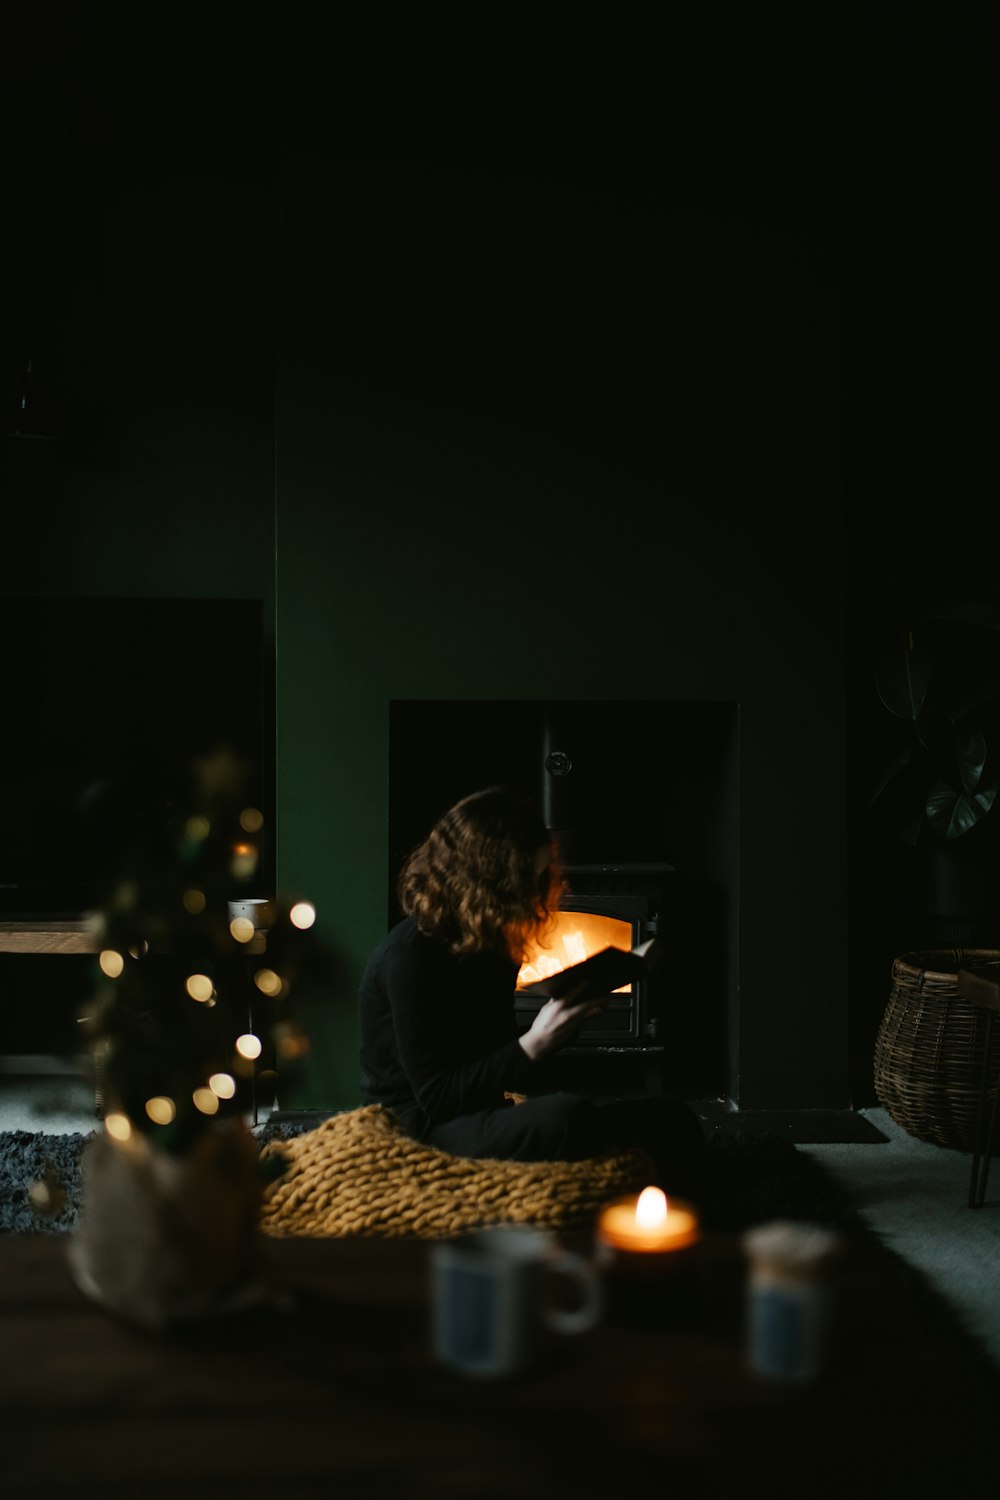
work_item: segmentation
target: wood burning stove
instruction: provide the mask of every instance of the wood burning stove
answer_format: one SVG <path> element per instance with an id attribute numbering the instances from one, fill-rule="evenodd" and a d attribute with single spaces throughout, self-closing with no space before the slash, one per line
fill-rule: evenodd
<path id="1" fill-rule="evenodd" d="M 543 1000 L 523 993 L 520 986 L 573 964 L 609 945 L 627 949 L 663 933 L 674 870 L 670 864 L 566 864 L 565 869 L 567 887 L 560 901 L 560 916 L 545 948 L 530 953 L 519 975 L 514 997 L 515 1018 L 520 1029 L 528 1029 Z M 600 1014 L 585 1020 L 574 1042 L 564 1049 L 567 1056 L 613 1052 L 651 1059 L 663 1054 L 662 1013 L 662 966 L 657 963 L 649 974 L 612 993 Z"/>

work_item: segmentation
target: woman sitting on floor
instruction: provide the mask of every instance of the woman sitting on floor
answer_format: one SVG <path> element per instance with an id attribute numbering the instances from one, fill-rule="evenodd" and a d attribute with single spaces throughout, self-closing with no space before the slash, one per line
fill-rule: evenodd
<path id="1" fill-rule="evenodd" d="M 550 832 L 535 809 L 512 791 L 495 786 L 463 798 L 441 817 L 405 863 L 397 885 L 404 917 L 373 950 L 359 987 L 362 1101 L 387 1106 L 414 1139 L 459 1156 L 529 1161 L 581 1160 L 618 1147 L 640 1146 L 652 1156 L 665 1191 L 697 1193 L 705 1141 L 698 1118 L 686 1104 L 657 1096 L 599 1102 L 559 1087 L 553 1071 L 554 1057 L 598 1007 L 547 999 L 526 1031 L 518 1034 L 513 1001 L 517 974 L 530 940 L 543 940 L 558 908 L 563 882 Z"/>

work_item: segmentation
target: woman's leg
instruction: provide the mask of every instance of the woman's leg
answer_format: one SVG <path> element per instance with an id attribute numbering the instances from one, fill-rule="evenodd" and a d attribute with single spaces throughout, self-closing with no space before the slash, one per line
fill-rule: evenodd
<path id="1" fill-rule="evenodd" d="M 430 1128 L 423 1137 L 426 1144 L 465 1157 L 531 1161 L 581 1160 L 612 1150 L 638 1146 L 651 1157 L 659 1184 L 666 1192 L 697 1199 L 702 1189 L 706 1152 L 704 1132 L 696 1114 L 687 1104 L 659 1096 L 620 1099 L 599 1104 L 580 1094 L 562 1092 L 530 1096 L 521 1102 L 460 1117 Z"/>
<path id="2" fill-rule="evenodd" d="M 595 1105 L 599 1121 L 597 1129 L 605 1149 L 630 1145 L 639 1146 L 650 1155 L 657 1169 L 658 1185 L 666 1192 L 697 1199 L 702 1191 L 706 1166 L 706 1145 L 703 1127 L 695 1111 L 687 1103 L 661 1096 L 645 1096 L 609 1101 Z"/>
<path id="3" fill-rule="evenodd" d="M 588 1098 L 570 1093 L 553 1093 L 528 1097 L 519 1103 L 481 1111 L 430 1127 L 423 1137 L 425 1143 L 453 1154 L 469 1157 L 529 1161 L 579 1160 L 597 1154 L 603 1149 L 596 1106 Z"/>

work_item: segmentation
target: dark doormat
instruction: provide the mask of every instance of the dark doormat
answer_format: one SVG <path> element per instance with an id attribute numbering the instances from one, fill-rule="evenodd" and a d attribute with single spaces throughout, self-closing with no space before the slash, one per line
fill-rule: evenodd
<path id="1" fill-rule="evenodd" d="M 772 1137 L 799 1144 L 886 1143 L 889 1138 L 863 1115 L 852 1109 L 758 1110 L 734 1110 L 723 1098 L 695 1100 L 692 1105 L 708 1130 L 715 1132 L 721 1131 L 746 1137 Z"/>

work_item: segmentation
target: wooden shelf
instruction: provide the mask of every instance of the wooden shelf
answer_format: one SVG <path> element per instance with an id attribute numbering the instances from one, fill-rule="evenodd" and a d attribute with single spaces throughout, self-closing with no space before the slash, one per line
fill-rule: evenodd
<path id="1" fill-rule="evenodd" d="M 85 920 L 68 920 L 64 921 L 0 921 L 0 953 L 93 953 L 98 951 L 94 936 Z"/>

